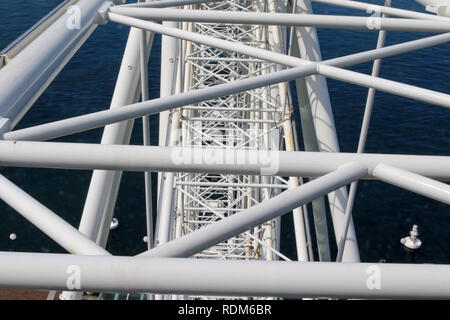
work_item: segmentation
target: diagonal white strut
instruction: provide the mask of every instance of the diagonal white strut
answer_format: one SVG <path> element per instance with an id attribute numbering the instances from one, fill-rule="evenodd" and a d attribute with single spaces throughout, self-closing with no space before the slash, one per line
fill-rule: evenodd
<path id="1" fill-rule="evenodd" d="M 75 228 L 61 218 L 18 187 L 2 175 L 0 175 L 0 198 L 35 226 L 42 231 L 69 252 L 73 254 L 96 255 L 109 255 L 109 253 Z"/>
<path id="2" fill-rule="evenodd" d="M 342 166 L 337 170 L 291 190 L 285 191 L 277 196 L 263 202 L 259 204 L 197 230 L 182 237 L 150 250 L 143 254 L 144 256 L 161 257 L 187 257 L 206 249 L 231 237 L 239 234 L 307 203 L 321 196 L 339 188 L 367 174 L 368 168 L 363 163 L 353 162 Z"/>
<path id="3" fill-rule="evenodd" d="M 185 93 L 162 100 L 155 99 L 151 100 L 147 103 L 139 103 L 133 106 L 126 106 L 124 110 L 107 110 L 23 129 L 7 132 L 3 135 L 5 140 L 46 140 L 83 131 L 99 127 L 108 124 L 158 112 L 167 108 L 181 106 L 187 103 L 192 103 L 198 100 L 188 100 L 191 95 L 199 94 L 196 99 L 207 99 L 223 95 L 230 94 L 256 87 L 272 84 L 283 81 L 287 81 L 292 78 L 296 78 L 314 73 L 315 69 L 311 66 L 295 67 L 290 71 L 285 70 L 244 80 L 236 85 L 236 83 L 228 83 L 216 87 L 201 89 L 205 96 L 199 96 L 201 92 L 193 93 Z M 327 64 L 345 67 L 395 55 L 436 45 L 450 41 L 450 33 L 441 35 L 425 38 L 391 46 L 323 61 L 322 64 Z"/>
<path id="4" fill-rule="evenodd" d="M 449 185 L 405 170 L 381 163 L 374 168 L 373 173 L 374 177 L 399 187 L 431 198 L 450 205 L 450 187 Z"/>
<path id="5" fill-rule="evenodd" d="M 107 14 L 111 21 L 154 32 L 191 41 L 209 45 L 215 47 L 236 52 L 276 63 L 293 67 L 307 65 L 317 65 L 317 73 L 327 77 L 368 87 L 372 87 L 379 90 L 417 100 L 450 108 L 450 100 L 449 95 L 381 78 L 369 76 L 364 74 L 335 67 L 322 63 L 309 61 L 266 50 L 252 47 L 237 43 L 178 29 L 164 26 L 154 23 L 112 13 Z"/>
<path id="6" fill-rule="evenodd" d="M 415 19 L 424 19 L 436 21 L 450 22 L 450 18 L 440 16 L 408 10 L 394 8 L 387 6 L 383 6 L 370 3 L 366 3 L 362 2 L 345 0 L 312 0 L 310 1 L 315 2 L 355 9 L 357 10 L 361 10 L 365 12 L 378 12 L 381 14 L 386 14 L 399 17 Z"/>

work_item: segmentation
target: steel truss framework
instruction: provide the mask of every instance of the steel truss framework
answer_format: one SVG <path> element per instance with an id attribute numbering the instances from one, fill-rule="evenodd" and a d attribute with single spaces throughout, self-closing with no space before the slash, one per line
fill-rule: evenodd
<path id="1" fill-rule="evenodd" d="M 266 87 L 202 102 L 192 106 L 197 109 L 182 109 L 181 126 L 182 133 L 178 139 L 183 147 L 191 147 L 265 150 L 278 148 L 279 141 L 275 141 L 280 135 L 273 138 L 273 131 L 279 132 L 283 110 L 271 93 L 269 88 Z M 184 204 L 184 210 L 179 209 L 177 213 L 183 221 L 178 224 L 183 230 L 176 230 L 176 234 L 185 234 L 199 229 L 203 226 L 228 216 L 259 203 L 262 199 L 266 199 L 278 189 L 272 178 L 264 178 L 251 176 L 207 174 L 178 174 L 174 188 L 184 196 L 177 203 L 177 208 Z M 270 63 L 249 59 L 244 55 L 190 42 L 191 47 L 185 57 L 191 77 L 189 91 L 230 82 L 269 72 L 272 67 Z M 269 221 L 267 225 L 259 226 L 245 234 L 230 239 L 203 252 L 196 255 L 216 259 L 259 259 L 262 254 L 266 260 L 273 260 L 273 254 L 281 255 L 276 249 L 278 241 L 276 231 L 275 221 Z M 266 36 L 269 32 L 267 27 L 244 25 L 204 24 L 196 23 L 191 27 L 194 32 L 259 48 L 269 46 Z M 258 3 L 249 2 L 224 2 L 201 5 L 200 10 L 221 10 L 235 12 L 265 11 L 263 7 L 258 10 Z M 262 183 L 275 185 L 275 188 L 245 187 L 245 183 L 258 185 Z M 230 182 L 233 186 L 217 185 Z"/>
<path id="2" fill-rule="evenodd" d="M 450 42 L 450 20 L 445 0 L 434 2 L 420 1 L 437 15 L 393 8 L 389 0 L 382 6 L 344 0 L 313 0 L 322 3 L 377 13 L 370 17 L 313 15 L 309 0 L 239 0 L 217 1 L 193 0 L 162 0 L 124 4 L 120 1 L 90 0 L 67 0 L 1 53 L 0 78 L 2 89 L 0 96 L 0 164 L 6 166 L 39 167 L 94 170 L 78 231 L 2 175 L 0 177 L 0 198 L 73 255 L 0 253 L 0 287 L 64 290 L 63 299 L 81 299 L 84 291 L 121 292 L 145 292 L 150 299 L 166 299 L 222 297 L 282 297 L 397 298 L 402 297 L 449 298 L 450 267 L 445 265 L 400 266 L 388 264 L 379 266 L 360 263 L 356 237 L 351 216 L 358 179 L 378 179 L 450 205 L 450 157 L 430 156 L 363 154 L 376 90 L 450 108 L 450 95 L 380 78 L 379 73 L 382 58 Z M 40 95 L 97 26 L 108 22 L 124 24 L 131 28 L 110 109 L 20 130 L 13 129 Z M 135 257 L 113 257 L 105 249 L 122 170 L 144 171 L 148 250 Z M 325 76 L 369 88 L 357 154 L 340 154 Z M 322 62 L 316 27 L 372 30 L 379 33 L 377 47 L 372 50 Z M 155 34 L 162 34 L 161 71 L 161 98 L 149 101 L 147 63 Z M 280 216 L 286 213 L 293 215 L 298 263 L 280 253 Z M 104 126 L 101 144 L 56 143 L 43 141 Z M 387 47 L 383 44 L 388 30 L 421 31 L 440 34 Z M 329 200 L 332 223 L 338 247 L 337 258 L 330 255 L 324 196 Z M 143 117 L 144 146 L 128 146 L 134 119 Z M 149 115 L 160 113 L 159 146 L 150 146 Z M 81 285 L 75 288 L 67 286 L 67 268 L 71 265 L 80 267 Z M 299 110 L 305 151 L 300 151 L 293 116 L 295 107 Z M 372 74 L 368 75 L 344 69 L 350 65 L 373 61 Z M 288 82 L 295 81 L 299 106 L 293 104 Z M 154 227 L 152 192 L 158 192 L 157 219 Z M 160 172 L 157 190 L 151 190 L 151 171 Z M 307 206 L 311 202 L 313 221 L 308 221 Z M 34 269 L 17 268 L 31 263 L 36 264 Z M 118 279 L 116 270 L 129 275 Z M 314 258 L 313 245 L 320 255 Z M 377 274 L 382 278 L 370 283 Z M 414 273 L 414 286 L 409 280 Z M 49 274 L 48 265 L 55 266 Z"/>

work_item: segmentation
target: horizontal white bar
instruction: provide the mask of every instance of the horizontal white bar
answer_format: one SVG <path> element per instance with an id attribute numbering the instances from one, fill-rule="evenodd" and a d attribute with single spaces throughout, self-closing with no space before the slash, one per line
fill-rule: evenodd
<path id="1" fill-rule="evenodd" d="M 172 7 L 188 5 L 194 4 L 211 3 L 218 2 L 224 0 L 162 0 L 160 1 L 143 2 L 124 4 L 125 5 L 120 5 L 120 7 L 128 7 L 149 8 L 153 8 Z"/>
<path id="2" fill-rule="evenodd" d="M 450 156 L 431 156 L 380 154 L 326 153 L 321 152 L 241 150 L 217 148 L 194 148 L 124 145 L 108 145 L 73 143 L 10 141 L 0 141 L 0 166 L 75 169 L 91 170 L 95 169 L 110 170 L 218 173 L 225 174 L 297 176 L 312 177 L 320 176 L 335 170 L 343 164 L 356 161 L 364 163 L 369 169 L 369 173 L 364 178 L 374 178 L 373 171 L 376 166 L 383 163 L 434 179 L 444 181 L 450 181 Z"/>
<path id="3" fill-rule="evenodd" d="M 382 163 L 376 166 L 373 172 L 374 177 L 375 177 L 386 182 L 411 191 L 431 198 L 450 205 L 450 185 L 436 181 L 411 172 L 390 166 Z"/>
<path id="4" fill-rule="evenodd" d="M 445 43 L 450 41 L 450 33 L 442 34 L 406 42 L 358 53 L 323 61 L 321 64 L 326 64 L 332 66 L 344 68 L 357 64 L 371 61 L 401 54 Z"/>
<path id="5" fill-rule="evenodd" d="M 223 187 L 227 188 L 230 187 L 234 187 L 238 189 L 247 188 L 274 188 L 287 189 L 288 187 L 287 185 L 277 184 L 268 184 L 260 183 L 262 184 L 252 183 L 233 183 L 211 182 L 185 182 L 181 181 L 175 183 L 179 186 L 189 186 L 209 188 L 215 190 L 219 187 Z"/>
<path id="6" fill-rule="evenodd" d="M 182 108 L 185 109 L 190 110 L 211 111 L 218 111 L 239 112 L 247 112 L 251 113 L 262 112 L 282 112 L 281 108 L 276 109 L 274 108 L 257 108 L 243 107 L 239 108 L 229 107 L 210 107 L 190 106 L 186 106 Z"/>
<path id="7" fill-rule="evenodd" d="M 111 7 L 110 12 L 136 18 L 154 21 L 180 21 L 210 23 L 248 24 L 261 25 L 278 25 L 304 27 L 374 30 L 406 31 L 415 32 L 450 32 L 450 23 L 437 21 L 410 19 L 406 19 L 375 17 L 365 17 L 326 15 L 300 14 L 232 11 L 206 10 L 163 9 L 147 8 L 119 7 Z"/>
<path id="8" fill-rule="evenodd" d="M 0 256 L 0 288 L 19 288 L 53 290 L 67 290 L 67 284 L 80 286 L 80 291 L 138 293 L 143 292 L 196 295 L 301 297 L 356 298 L 394 298 L 447 299 L 450 295 L 450 265 L 414 264 L 364 263 L 296 262 L 268 261 L 243 261 L 200 259 L 110 257 L 33 253 L 12 253 L 2 252 Z"/>
<path id="9" fill-rule="evenodd" d="M 260 123 L 273 124 L 277 124 L 281 122 L 282 121 L 270 120 L 248 119 L 242 118 L 228 118 L 222 117 L 218 118 L 206 117 L 183 117 L 182 119 L 183 121 L 204 122 L 213 122 L 222 123 L 226 122 L 241 123 L 241 122 L 248 123 Z"/>
<path id="10" fill-rule="evenodd" d="M 450 95 L 443 93 L 397 82 L 381 78 L 371 76 L 347 70 L 326 65 L 319 64 L 318 73 L 327 77 L 366 87 L 386 92 L 411 99 L 445 107 L 450 109 Z"/>

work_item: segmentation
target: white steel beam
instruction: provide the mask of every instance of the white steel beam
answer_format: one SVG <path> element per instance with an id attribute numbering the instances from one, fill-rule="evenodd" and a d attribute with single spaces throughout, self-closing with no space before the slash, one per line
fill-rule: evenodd
<path id="1" fill-rule="evenodd" d="M 422 88 L 401 83 L 377 77 L 370 76 L 339 68 L 321 65 L 319 64 L 318 69 L 318 73 L 326 77 L 369 88 L 373 88 L 377 90 L 419 101 L 448 108 L 450 108 L 450 95 Z"/>
<path id="2" fill-rule="evenodd" d="M 317 73 L 341 81 L 348 82 L 367 87 L 372 87 L 378 90 L 405 97 L 412 99 L 450 108 L 450 96 L 446 94 L 409 85 L 381 78 L 373 77 L 356 72 L 334 67 L 323 63 L 313 62 L 274 52 L 212 37 L 174 28 L 171 28 L 154 23 L 112 13 L 107 14 L 111 21 L 154 32 L 219 48 L 247 55 L 276 63 L 293 67 L 307 65 L 317 65 Z"/>
<path id="3" fill-rule="evenodd" d="M 450 185 L 436 181 L 408 171 L 388 165 L 381 163 L 374 168 L 373 173 L 374 177 L 391 184 L 442 202 L 450 205 Z"/>
<path id="4" fill-rule="evenodd" d="M 408 52 L 442 44 L 450 41 L 450 33 L 442 34 L 406 42 L 366 51 L 341 57 L 330 59 L 322 62 L 322 64 L 343 68 L 357 64 L 371 61 L 401 54 Z"/>
<path id="5" fill-rule="evenodd" d="M 93 241 L 79 231 L 18 187 L 2 175 L 0 175 L 0 198 L 30 222 L 69 252 L 73 254 L 96 255 L 110 255 L 108 252 L 99 246 Z"/>
<path id="6" fill-rule="evenodd" d="M 304 67 L 294 68 L 248 79 L 239 80 L 232 82 L 207 88 L 195 90 L 138 103 L 125 105 L 120 108 L 114 108 L 81 116 L 58 121 L 12 132 L 8 132 L 4 134 L 4 139 L 9 140 L 46 140 L 103 126 L 104 125 L 157 113 L 163 111 L 186 105 L 192 104 L 210 99 L 241 92 L 284 81 L 288 81 L 300 77 L 314 73 L 316 66 L 302 66 Z"/>
<path id="7" fill-rule="evenodd" d="M 158 182 L 157 186 L 158 190 L 157 220 L 155 244 L 168 242 L 171 228 L 171 216 L 173 201 L 173 173 L 158 173 Z M 160 98 L 169 97 L 175 94 L 178 64 L 179 51 L 181 44 L 179 39 L 162 35 L 161 41 L 161 55 L 160 86 Z M 159 113 L 159 146 L 168 146 L 173 135 L 177 133 L 171 130 L 176 130 L 180 121 L 172 124 L 170 118 L 170 111 L 167 109 Z M 168 21 L 170 22 L 163 22 L 164 26 L 175 28 L 179 26 L 178 22 Z M 137 9 L 142 11 L 142 8 Z"/>
<path id="8" fill-rule="evenodd" d="M 112 218 L 107 219 L 105 212 L 111 210 L 116 199 L 113 195 L 118 192 L 112 190 L 118 188 L 121 172 L 119 171 L 114 172 L 102 171 L 96 170 L 93 173 L 80 224 L 80 230 L 91 238 L 96 240 L 99 235 L 102 228 L 103 220 L 108 220 L 108 227 Z M 120 70 L 111 104 L 111 110 L 120 109 L 121 106 L 129 104 L 137 100 L 140 90 L 139 86 L 140 74 L 140 57 L 139 53 L 141 35 L 141 31 L 137 29 L 131 29 L 127 45 Z M 102 138 L 101 144 L 127 144 L 132 126 L 132 122 L 124 122 L 106 126 Z"/>
<path id="9" fill-rule="evenodd" d="M 129 7 L 112 7 L 109 12 L 140 19 L 156 21 L 179 21 L 213 23 L 247 24 L 262 25 L 275 25 L 324 28 L 374 30 L 408 31 L 413 32 L 434 32 L 438 33 L 450 31 L 450 22 L 413 19 L 360 17 L 350 16 L 328 15 L 298 14 L 259 12 L 226 11 L 218 10 L 194 10 L 172 9 L 137 8 Z"/>
<path id="10" fill-rule="evenodd" d="M 141 90 L 141 101 L 147 101 L 149 92 L 148 81 L 148 47 L 147 42 L 153 42 L 153 34 L 150 35 L 150 39 L 147 39 L 147 32 L 141 29 L 140 52 L 140 64 L 141 70 L 140 74 Z M 153 244 L 153 234 L 154 230 L 153 215 L 152 190 L 151 172 L 144 172 L 145 196 L 146 218 L 147 244 L 149 250 Z M 142 116 L 143 140 L 143 145 L 148 147 L 151 143 L 150 134 L 150 120 L 149 116 Z"/>
<path id="11" fill-rule="evenodd" d="M 348 231 L 349 223 L 351 219 L 352 211 L 358 183 L 356 180 L 350 186 L 348 199 L 345 212 L 345 222 L 341 233 L 341 237 L 338 241 L 338 250 L 336 262 L 341 262 L 346 241 L 346 236 Z M 363 153 L 364 151 L 370 122 L 375 95 L 375 91 L 373 88 L 369 88 L 365 107 L 361 130 L 358 144 L 357 153 Z M 379 32 L 377 43 L 377 49 L 383 47 L 385 42 L 387 32 L 384 29 Z M 381 59 L 376 59 L 373 64 L 371 75 L 376 77 L 379 75 L 381 64 Z M 391 0 L 386 0 L 385 5 L 391 7 Z M 384 13 L 383 17 L 387 15 Z"/>
<path id="12" fill-rule="evenodd" d="M 299 59 L 261 49 L 253 48 L 243 45 L 187 32 L 179 30 L 165 28 L 155 24 L 150 26 L 148 22 L 132 18 L 120 16 L 110 13 L 109 16 L 111 20 L 118 22 L 164 34 L 224 49 L 249 55 L 255 58 L 265 59 L 272 62 L 293 66 L 313 63 Z M 443 94 L 437 94 L 421 88 L 413 88 L 400 83 L 365 75 L 342 69 L 329 66 L 322 63 L 317 65 L 317 69 L 318 73 L 336 79 L 375 88 L 376 89 L 411 98 L 448 107 L 450 106 L 450 96 Z M 345 209 L 345 205 L 347 201 L 346 191 L 343 189 L 338 191 L 339 194 L 330 194 L 331 201 L 334 211 L 340 212 L 344 217 Z M 333 151 L 339 151 L 337 145 L 337 141 L 332 142 L 336 135 L 329 132 L 329 127 L 324 130 L 321 138 L 326 140 L 325 145 Z M 310 91 L 315 94 L 317 102 L 321 103 L 325 107 L 327 104 L 321 99 L 327 96 L 326 86 L 322 86 L 320 91 L 314 90 Z M 348 244 L 346 252 L 355 252 L 351 258 L 344 257 L 345 261 L 359 261 L 356 247 Z M 335 221 L 335 231 L 338 239 L 342 225 L 339 221 L 344 220 L 338 215 L 333 215 L 333 217 L 339 216 Z M 348 238 L 352 239 L 351 244 L 356 242 L 352 226 Z M 331 115 L 331 108 L 325 108 L 321 115 Z M 317 47 L 313 52 L 318 52 Z M 305 37 L 309 40 L 309 34 Z M 316 131 L 322 133 L 320 129 Z"/>
<path id="13" fill-rule="evenodd" d="M 167 242 L 170 240 L 171 232 L 173 229 L 172 225 L 173 217 L 173 206 L 175 193 L 174 186 L 174 181 L 175 177 L 174 172 L 168 172 L 163 174 L 164 180 L 162 183 L 160 202 L 158 207 L 159 209 L 158 214 L 157 237 L 155 240 L 155 245 L 159 245 Z M 170 124 L 168 147 L 173 147 L 177 145 L 178 139 L 178 130 L 180 123 L 180 114 L 177 110 L 173 115 Z"/>
<path id="14" fill-rule="evenodd" d="M 342 264 L 322 262 L 238 261 L 228 260 L 161 258 L 108 257 L 34 253 L 19 253 L 1 252 L 0 257 L 0 288 L 25 288 L 51 290 L 66 290 L 67 286 L 69 266 L 78 267 L 81 290 L 95 292 L 152 292 L 172 294 L 235 296 L 264 296 L 318 298 L 392 299 L 447 299 L 450 295 L 450 265 L 370 263 L 348 263 Z"/>
<path id="15" fill-rule="evenodd" d="M 247 187 L 252 188 L 275 188 L 286 189 L 289 187 L 285 185 L 274 184 L 270 184 L 246 183 L 232 183 L 210 182 L 182 182 L 178 181 L 177 184 L 178 185 L 205 187 L 214 186 L 215 188 L 220 187 L 228 187 L 243 188 Z"/>
<path id="16" fill-rule="evenodd" d="M 210 3 L 219 2 L 224 0 L 160 0 L 162 1 L 149 2 L 133 3 L 121 5 L 119 6 L 124 8 L 128 7 L 149 8 L 154 8 L 173 7 L 189 5 L 195 4 Z"/>
<path id="17" fill-rule="evenodd" d="M 2 86 L 2 93 L 0 97 L 0 116 L 10 119 L 12 128 L 17 124 L 52 81 L 95 29 L 99 20 L 98 11 L 108 0 L 81 0 L 76 3 L 82 14 L 76 17 L 67 12 L 60 17 L 49 26 L 36 38 L 11 59 L 0 71 L 0 82 Z M 71 27 L 70 22 L 78 18 L 80 28 Z"/>
<path id="18" fill-rule="evenodd" d="M 300 116 L 302 134 L 305 151 L 315 152 L 319 151 L 318 143 L 315 131 L 310 101 L 306 83 L 306 78 L 297 78 L 295 81 L 297 93 L 298 108 Z M 318 253 L 320 261 L 331 261 L 327 221 L 326 212 L 325 199 L 322 197 L 312 201 L 312 205 L 314 222 L 314 226 L 316 234 L 316 240 L 318 249 Z M 294 40 L 295 28 L 291 35 L 291 56 L 300 57 L 298 42 Z"/>
<path id="19" fill-rule="evenodd" d="M 149 105 L 147 110 L 140 112 L 135 116 L 131 113 L 127 116 L 124 115 L 118 116 L 126 110 L 108 110 L 63 120 L 5 133 L 4 140 L 46 140 L 87 130 L 134 117 L 138 117 L 158 112 L 167 108 L 181 106 L 185 103 L 194 103 L 203 100 L 214 98 L 220 95 L 225 95 L 239 92 L 242 90 L 247 90 L 284 81 L 289 81 L 291 76 L 295 79 L 315 73 L 315 68 L 310 66 L 303 66 L 290 71 L 286 70 L 279 72 L 243 80 L 236 85 L 237 81 L 209 88 L 198 90 L 194 93 L 184 93 L 176 97 L 176 100 L 150 100 L 153 105 Z M 450 33 L 445 34 L 412 41 L 383 48 L 371 50 L 338 58 L 331 59 L 323 62 L 320 64 L 329 64 L 334 66 L 347 67 L 353 65 L 391 56 L 440 44 L 450 41 Z M 193 94 L 207 93 L 214 93 L 216 94 L 196 97 L 198 100 L 187 100 Z M 166 106 L 157 104 L 162 103 L 168 102 Z M 226 90 L 234 88 L 234 90 L 226 91 Z M 141 108 L 145 104 L 139 104 Z M 162 108 L 160 109 L 156 108 L 156 105 Z M 252 85 L 247 87 L 243 84 Z M 182 100 L 186 97 L 186 101 Z"/>
<path id="20" fill-rule="evenodd" d="M 364 178 L 374 178 L 373 171 L 378 164 L 383 163 L 433 179 L 443 181 L 450 181 L 450 157 L 446 156 L 401 155 L 391 154 L 371 154 L 306 152 L 298 151 L 237 150 L 222 148 L 207 149 L 203 148 L 164 147 L 129 145 L 104 145 L 75 143 L 11 141 L 0 141 L 0 166 L 51 168 L 93 170 L 92 169 L 108 170 L 186 172 L 204 172 L 226 174 L 295 176 L 316 177 L 328 173 L 349 162 L 358 161 L 368 166 L 369 172 Z"/>
<path id="21" fill-rule="evenodd" d="M 120 183 L 122 171 L 114 171 L 94 170 L 92 176 L 82 214 L 80 222 L 79 230 L 101 246 L 106 247 L 112 217 Z M 141 30 L 137 29 L 131 28 L 122 60 L 110 107 L 112 110 L 117 108 L 134 102 L 138 100 L 140 93 L 139 81 L 140 79 L 140 56 Z M 101 142 L 103 144 L 128 144 L 130 138 L 134 120 L 130 120 L 105 126 Z M 62 294 L 62 299 L 81 299 L 83 295 L 79 292 L 66 292 Z M 152 33 L 147 33 L 148 42 L 148 46 L 151 47 Z"/>

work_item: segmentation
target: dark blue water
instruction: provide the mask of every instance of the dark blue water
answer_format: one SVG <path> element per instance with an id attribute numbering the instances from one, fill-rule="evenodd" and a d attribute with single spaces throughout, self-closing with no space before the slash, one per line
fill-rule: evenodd
<path id="1" fill-rule="evenodd" d="M 401 189 L 377 181 L 360 181 L 353 213 L 362 261 L 377 261 L 383 257 L 389 262 L 405 262 L 406 256 L 399 242 L 400 237 L 406 236 L 413 223 L 419 225 L 423 247 L 416 257 L 417 262 L 436 263 L 450 263 L 450 211 L 448 206 Z M 18 125 L 22 128 L 108 108 L 110 102 L 129 28 L 113 24 L 99 27 Z M 365 152 L 382 153 L 438 155 L 450 155 L 450 112 L 446 109 L 378 92 L 377 93 Z M 76 227 L 78 226 L 91 175 L 84 171 L 10 168 L 1 168 L 0 172 Z M 382 77 L 450 94 L 450 44 L 437 47 L 383 60 L 381 72 Z M 112 233 L 108 249 L 114 254 L 134 254 L 146 249 L 141 240 L 145 232 L 143 175 L 139 173 L 124 173 L 118 200 L 114 215 L 120 219 L 121 227 Z M 341 150 L 347 152 L 356 152 L 367 91 L 365 88 L 332 80 L 328 81 Z M 0 48 L 4 47 L 58 4 L 60 0 L 9 1 L 0 0 Z M 9 235 L 13 231 L 18 234 L 17 249 L 23 251 L 64 252 L 59 246 L 6 205 L 0 202 L 0 250 L 11 250 Z M 330 58 L 372 49 L 376 46 L 377 32 L 334 30 L 323 29 L 318 31 L 324 60 Z M 159 96 L 159 37 L 154 44 L 150 65 L 150 99 Z M 295 259 L 290 218 L 288 214 L 283 220 L 282 252 Z M 57 140 L 73 142 L 99 142 L 102 130 L 98 129 Z M 388 32 L 387 45 L 420 38 L 427 34 L 396 32 Z M 315 13 L 367 15 L 363 12 L 314 4 Z M 400 8 L 422 10 L 413 0 L 394 0 L 393 5 Z M 133 144 L 142 144 L 141 123 L 137 120 L 132 139 Z M 370 74 L 372 65 L 368 63 L 350 69 Z M 152 118 L 153 129 L 157 127 L 157 116 Z M 158 141 L 154 129 L 153 142 Z M 369 1 L 380 5 L 384 1 Z"/>

